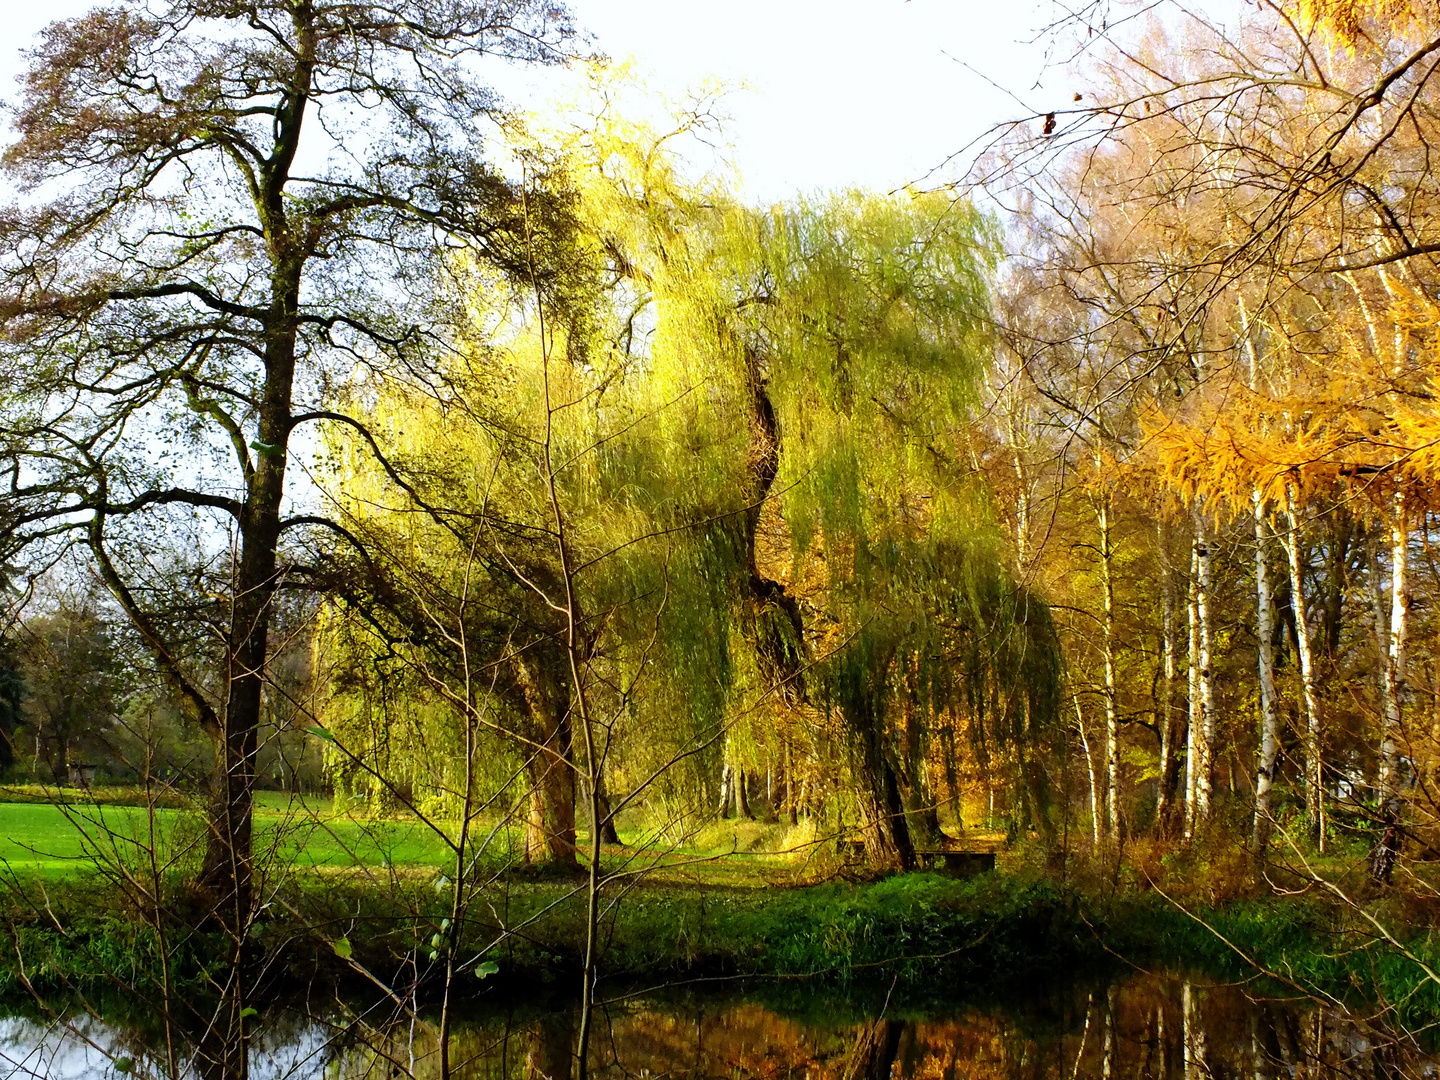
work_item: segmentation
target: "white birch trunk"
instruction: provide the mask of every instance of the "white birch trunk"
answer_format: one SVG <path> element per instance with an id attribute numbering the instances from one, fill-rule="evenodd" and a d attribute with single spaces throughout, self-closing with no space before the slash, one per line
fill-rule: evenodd
<path id="1" fill-rule="evenodd" d="M 1255 561 L 1261 733 L 1256 775 L 1252 849 L 1257 857 L 1263 857 L 1272 827 L 1271 796 L 1279 749 L 1279 719 L 1274 674 L 1273 642 L 1274 624 L 1274 605 L 1269 576 L 1266 539 L 1267 527 L 1263 501 L 1259 490 L 1255 489 L 1252 494 L 1255 534 Z"/>
<path id="2" fill-rule="evenodd" d="M 1212 637 L 1210 615 L 1210 601 L 1213 585 L 1213 559 L 1209 544 L 1204 515 L 1202 510 L 1196 516 L 1195 562 L 1197 570 L 1196 615 L 1199 647 L 1197 681 L 1200 701 L 1199 732 L 1196 742 L 1196 758 L 1194 828 L 1199 830 L 1209 818 L 1213 783 L 1216 718 L 1214 704 L 1212 662 Z"/>
<path id="3" fill-rule="evenodd" d="M 1305 716 L 1305 786 L 1306 812 L 1310 830 L 1322 853 L 1324 849 L 1323 784 L 1321 722 L 1299 544 L 1299 524 L 1293 488 L 1286 486 L 1287 529 L 1284 542 L 1289 568 L 1292 606 L 1296 626 L 1297 648 Z"/>
<path id="4" fill-rule="evenodd" d="M 1177 667 L 1176 628 L 1176 600 L 1172 568 L 1169 561 L 1169 550 L 1163 525 L 1157 525 L 1162 583 L 1162 628 L 1163 696 L 1159 772 L 1160 776 L 1157 803 L 1157 822 L 1162 831 L 1169 828 L 1169 820 L 1173 812 L 1172 802 L 1174 794 L 1170 781 L 1175 752 L 1175 686 Z"/>
<path id="5" fill-rule="evenodd" d="M 1087 734 L 1082 710 L 1077 695 L 1072 695 L 1077 718 L 1077 724 L 1088 769 L 1090 802 L 1092 809 L 1092 824 L 1093 842 L 1096 848 L 1100 846 L 1102 839 L 1102 814 L 1099 790 L 1099 782 L 1096 765 Z"/>
<path id="6" fill-rule="evenodd" d="M 1192 544 L 1191 570 L 1188 603 L 1188 645 L 1187 660 L 1188 712 L 1186 765 L 1185 834 L 1187 839 L 1194 835 L 1196 791 L 1198 774 L 1199 744 L 1201 729 L 1201 711 L 1199 690 L 1198 643 L 1199 639 L 1198 618 L 1198 552 Z"/>
<path id="7" fill-rule="evenodd" d="M 1388 635 L 1379 611 L 1382 606 L 1377 595 L 1377 633 L 1382 644 L 1383 690 L 1384 712 L 1380 746 L 1379 793 L 1381 803 L 1387 814 L 1398 810 L 1402 780 L 1400 754 L 1402 723 L 1402 705 L 1405 687 L 1405 649 L 1408 620 L 1407 582 L 1408 542 L 1403 494 L 1394 497 L 1394 512 L 1389 531 L 1391 564 Z M 1378 564 L 1372 587 L 1378 592 Z"/>
<path id="8" fill-rule="evenodd" d="M 1102 496 L 1098 503 L 1097 512 L 1100 530 L 1104 616 L 1104 687 L 1106 718 L 1105 741 L 1106 771 L 1106 834 L 1112 845 L 1118 845 L 1121 837 L 1117 694 L 1114 637 L 1114 597 L 1109 496 Z"/>

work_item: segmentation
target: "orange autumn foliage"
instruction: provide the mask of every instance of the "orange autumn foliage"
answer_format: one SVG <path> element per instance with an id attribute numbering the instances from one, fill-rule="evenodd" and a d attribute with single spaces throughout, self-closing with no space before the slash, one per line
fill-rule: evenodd
<path id="1" fill-rule="evenodd" d="M 1255 493 L 1273 506 L 1284 503 L 1287 484 L 1299 498 L 1339 489 L 1379 500 L 1401 490 L 1411 506 L 1435 505 L 1435 484 L 1440 475 L 1440 349 L 1440 305 L 1418 292 L 1393 286 L 1380 332 L 1372 322 L 1335 320 L 1318 339 L 1271 335 L 1271 372 L 1253 388 L 1233 370 L 1217 374 L 1171 413 L 1154 403 L 1140 416 L 1146 444 L 1141 458 L 1163 484 L 1184 498 L 1223 503 L 1237 510 L 1250 506 Z"/>

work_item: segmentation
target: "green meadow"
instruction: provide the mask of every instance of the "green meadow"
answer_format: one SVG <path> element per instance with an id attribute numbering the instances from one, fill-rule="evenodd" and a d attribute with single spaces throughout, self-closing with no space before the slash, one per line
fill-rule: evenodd
<path id="1" fill-rule="evenodd" d="M 178 869 L 199 861 L 204 829 L 203 817 L 199 811 L 89 802 L 0 802 L 0 870 L 13 879 L 74 875 L 117 864 L 136 869 Z M 266 797 L 256 813 L 256 848 L 278 861 L 296 866 L 439 866 L 446 860 L 447 846 L 432 830 L 415 820 L 373 820 L 334 811 L 328 801 L 305 804 L 282 797 Z M 508 844 L 508 835 L 497 839 Z"/>
<path id="2" fill-rule="evenodd" d="M 139 874 L 195 870 L 203 851 L 204 819 L 200 809 L 148 805 L 143 792 L 126 789 L 100 789 L 93 798 L 73 798 L 68 792 L 27 788 L 0 791 L 0 875 L 11 884 L 84 875 L 122 866 Z M 326 798 L 304 798 L 266 791 L 258 796 L 255 818 L 255 849 L 262 865 L 293 870 L 358 868 L 449 869 L 454 854 L 435 828 L 411 816 L 374 817 Z M 670 885 L 697 884 L 754 887 L 800 883 L 835 870 L 831 845 L 816 844 L 812 828 L 750 822 L 721 822 L 677 843 L 662 840 L 640 827 L 620 828 L 623 845 L 605 848 L 605 870 L 645 872 L 646 878 Z M 522 842 L 519 828 L 482 821 L 472 826 L 471 849 L 484 845 L 477 861 L 481 870 L 497 871 L 520 862 Z M 582 828 L 579 837 L 583 860 L 588 837 Z M 438 827 L 453 831 L 454 822 L 441 822 Z"/>

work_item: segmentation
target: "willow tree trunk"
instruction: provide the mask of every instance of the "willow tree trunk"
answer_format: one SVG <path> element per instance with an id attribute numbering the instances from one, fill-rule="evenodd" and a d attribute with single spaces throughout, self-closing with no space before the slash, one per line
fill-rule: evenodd
<path id="1" fill-rule="evenodd" d="M 1295 622 L 1298 659 L 1305 716 L 1305 792 L 1307 824 L 1312 840 L 1323 853 L 1325 844 L 1324 827 L 1322 738 L 1320 713 L 1299 540 L 1299 520 L 1296 509 L 1293 487 L 1286 486 L 1287 529 L 1284 540 L 1290 577 L 1291 603 Z"/>
<path id="2" fill-rule="evenodd" d="M 748 504 L 743 514 L 748 570 L 748 615 L 745 626 L 763 673 L 775 695 L 792 705 L 806 701 L 804 677 L 804 621 L 798 601 L 780 582 L 768 576 L 759 565 L 758 546 L 760 523 L 766 509 L 779 469 L 781 445 L 780 431 L 761 357 L 753 348 L 744 348 L 750 410 L 750 457 L 753 475 Z"/>
<path id="3" fill-rule="evenodd" d="M 867 860 L 875 868 L 907 871 L 916 868 L 917 860 L 903 802 L 896 768 L 888 748 L 882 713 L 877 703 L 872 700 L 848 711 L 847 719 L 856 738 L 857 799 Z"/>
<path id="4" fill-rule="evenodd" d="M 1279 753 L 1279 716 L 1274 674 L 1273 638 L 1275 622 L 1274 604 L 1269 575 L 1266 517 L 1260 491 L 1256 489 L 1252 496 L 1255 539 L 1255 565 L 1261 733 L 1256 772 L 1254 815 L 1251 840 L 1252 850 L 1257 859 L 1263 859 L 1273 825 L 1271 795 Z"/>
<path id="5" fill-rule="evenodd" d="M 925 727 L 918 709 L 912 704 L 906 704 L 903 731 L 904 771 L 906 781 L 902 794 L 912 837 L 918 844 L 929 847 L 938 841 L 940 833 L 937 808 L 931 795 L 928 774 Z"/>

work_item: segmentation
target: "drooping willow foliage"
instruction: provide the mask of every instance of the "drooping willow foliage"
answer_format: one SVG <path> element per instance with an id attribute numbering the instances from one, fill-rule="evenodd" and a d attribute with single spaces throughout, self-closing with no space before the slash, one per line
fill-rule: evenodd
<path id="1" fill-rule="evenodd" d="M 971 207 L 942 196 L 843 194 L 759 212 L 738 204 L 718 182 L 685 182 L 669 136 L 608 117 L 531 155 L 570 199 L 572 220 L 538 240 L 529 282 L 467 279 L 474 337 L 460 347 L 443 386 L 356 382 L 391 470 L 351 451 L 356 432 L 334 430 L 335 494 L 370 554 L 353 598 L 337 600 L 327 629 L 333 662 L 337 776 L 405 768 L 408 783 L 454 788 L 454 733 L 469 724 L 481 731 L 488 793 L 528 802 L 534 854 L 573 858 L 574 800 L 552 778 L 576 760 L 571 677 L 559 657 L 556 598 L 565 591 L 544 464 L 552 461 L 585 632 L 585 682 L 596 704 L 612 807 L 639 793 L 662 828 L 692 821 L 736 785 L 742 806 L 753 769 L 782 774 L 789 812 L 815 810 L 847 791 L 878 858 L 907 865 L 915 858 L 909 825 L 934 828 L 936 798 L 928 772 L 942 743 L 953 762 L 961 726 L 977 752 L 1010 762 L 1028 805 L 1043 806 L 1045 785 L 1032 748 L 1058 711 L 1059 661 L 1045 606 L 1009 580 L 984 487 L 971 470 L 965 444 L 986 360 L 992 225 Z M 405 695 L 408 719 L 375 724 L 374 703 Z"/>

